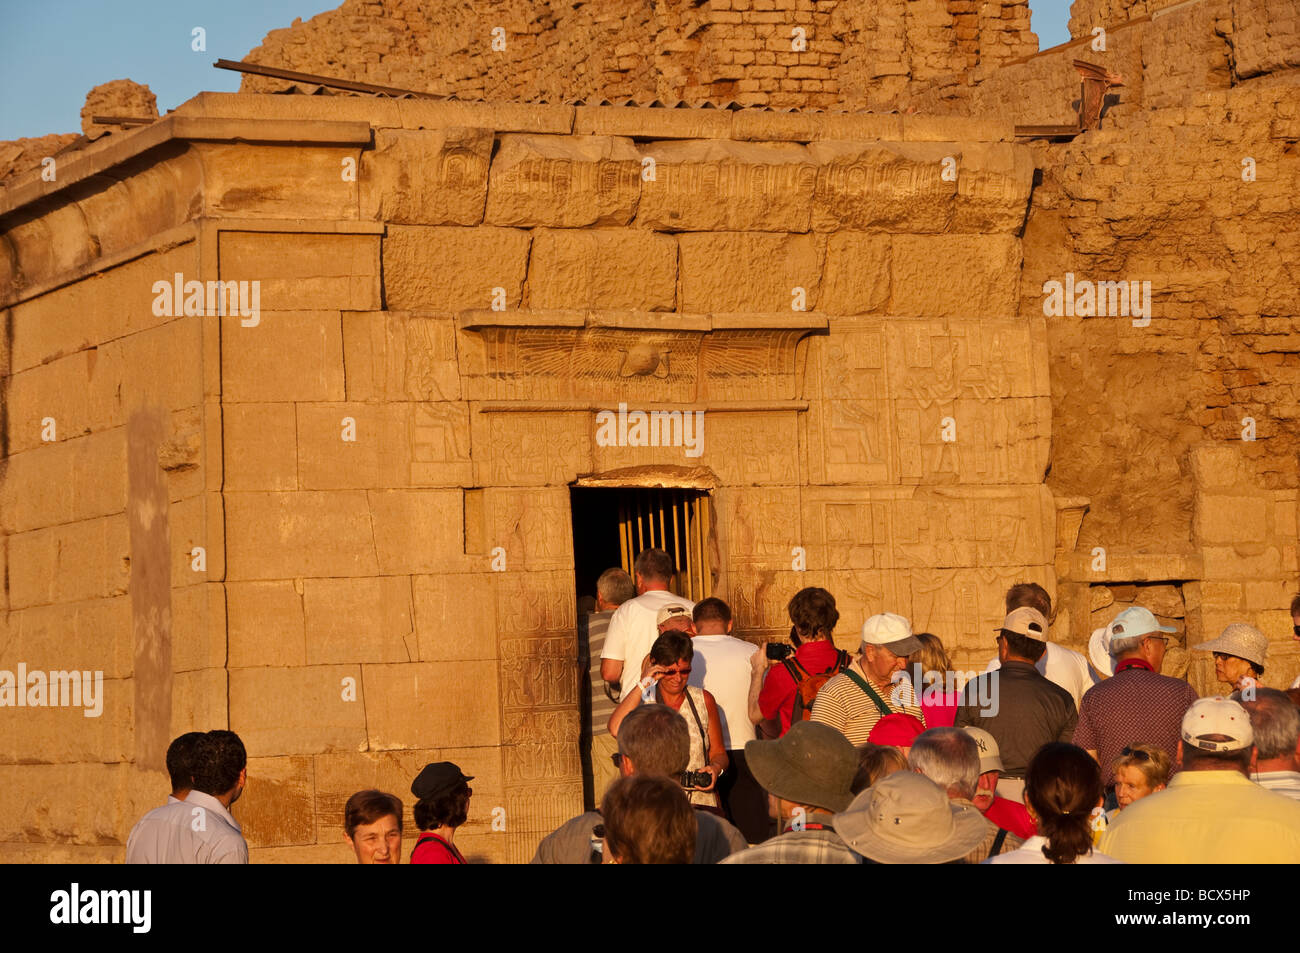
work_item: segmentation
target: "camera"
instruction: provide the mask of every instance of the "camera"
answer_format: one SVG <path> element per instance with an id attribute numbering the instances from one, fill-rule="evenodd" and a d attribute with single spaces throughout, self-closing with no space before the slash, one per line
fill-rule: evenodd
<path id="1" fill-rule="evenodd" d="M 680 783 L 683 788 L 708 788 L 713 782 L 713 777 L 711 773 L 705 770 L 693 771 L 688 770 L 682 773 L 680 777 Z"/>
<path id="2" fill-rule="evenodd" d="M 796 650 L 793 646 L 782 643 L 769 642 L 766 646 L 766 657 L 770 660 L 782 660 L 794 654 Z"/>

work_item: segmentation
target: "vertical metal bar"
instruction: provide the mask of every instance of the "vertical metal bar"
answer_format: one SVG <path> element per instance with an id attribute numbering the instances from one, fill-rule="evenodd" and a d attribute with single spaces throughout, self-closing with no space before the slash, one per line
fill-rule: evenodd
<path id="1" fill-rule="evenodd" d="M 671 504 L 671 518 L 674 531 L 674 565 L 678 575 L 678 583 L 680 588 L 684 579 L 681 557 L 681 535 L 678 524 L 678 510 L 677 499 L 678 491 L 674 490 L 669 493 Z M 689 586 L 685 587 L 689 590 Z"/>
<path id="2" fill-rule="evenodd" d="M 666 537 L 664 529 L 664 513 L 665 507 L 662 496 L 658 496 L 656 507 L 658 513 L 660 542 L 659 547 L 666 550 Z"/>
<path id="3" fill-rule="evenodd" d="M 625 571 L 630 572 L 630 564 L 628 550 L 628 530 L 626 510 L 626 505 L 620 500 L 619 507 L 619 530 L 620 558 L 621 564 Z"/>
<path id="4" fill-rule="evenodd" d="M 701 516 L 700 536 L 702 592 L 711 591 L 711 575 L 709 569 L 708 555 L 709 551 L 708 540 L 710 530 L 709 499 L 706 493 L 701 492 L 697 501 Z"/>

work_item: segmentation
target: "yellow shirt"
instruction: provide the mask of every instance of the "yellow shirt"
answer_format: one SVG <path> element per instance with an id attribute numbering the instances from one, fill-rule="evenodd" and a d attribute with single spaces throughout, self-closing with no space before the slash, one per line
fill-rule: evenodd
<path id="1" fill-rule="evenodd" d="M 1184 863 L 1228 864 L 1300 863 L 1300 802 L 1268 791 L 1234 770 L 1179 771 L 1164 790 L 1131 804 L 1112 819 L 1100 842 L 1100 850 L 1127 863 L 1177 864 Z"/>

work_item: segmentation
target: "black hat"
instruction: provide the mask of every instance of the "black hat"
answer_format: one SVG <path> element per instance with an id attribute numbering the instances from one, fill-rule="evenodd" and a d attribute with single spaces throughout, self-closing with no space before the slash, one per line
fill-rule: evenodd
<path id="1" fill-rule="evenodd" d="M 457 765 L 451 762 L 428 763 L 412 783 L 411 792 L 417 798 L 422 800 L 439 796 L 448 792 L 462 782 L 472 781 L 473 777 L 465 775 Z"/>

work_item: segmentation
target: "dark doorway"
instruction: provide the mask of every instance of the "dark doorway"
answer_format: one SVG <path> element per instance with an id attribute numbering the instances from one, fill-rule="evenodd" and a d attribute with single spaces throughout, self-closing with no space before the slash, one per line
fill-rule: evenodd
<path id="1" fill-rule="evenodd" d="M 597 636 L 590 633 L 589 607 L 595 600 L 598 577 L 608 569 L 621 567 L 631 575 L 636 554 L 644 548 L 664 548 L 672 557 L 677 571 L 668 588 L 695 602 L 713 591 L 707 560 L 710 518 L 708 493 L 702 490 L 622 487 L 571 487 L 571 503 L 576 597 L 579 601 L 578 624 L 581 729 L 580 748 L 586 807 L 590 811 L 599 799 L 593 768 L 593 721 L 604 722 L 613 708 L 600 675 L 599 655 L 608 619 L 601 617 Z"/>

